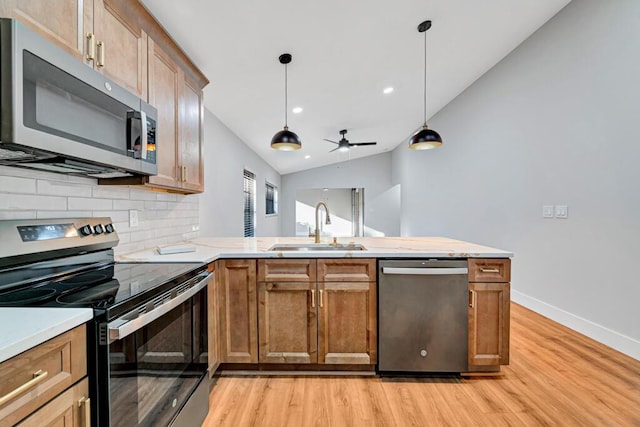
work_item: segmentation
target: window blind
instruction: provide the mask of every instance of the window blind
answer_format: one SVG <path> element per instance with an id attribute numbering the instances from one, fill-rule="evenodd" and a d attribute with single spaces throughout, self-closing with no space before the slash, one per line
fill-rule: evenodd
<path id="1" fill-rule="evenodd" d="M 256 187 L 255 174 L 244 169 L 244 183 L 243 187 L 244 209 L 244 237 L 255 237 L 256 208 Z"/>
<path id="2" fill-rule="evenodd" d="M 269 182 L 265 182 L 265 198 L 266 204 L 265 213 L 268 215 L 273 214 L 277 214 L 277 187 Z"/>

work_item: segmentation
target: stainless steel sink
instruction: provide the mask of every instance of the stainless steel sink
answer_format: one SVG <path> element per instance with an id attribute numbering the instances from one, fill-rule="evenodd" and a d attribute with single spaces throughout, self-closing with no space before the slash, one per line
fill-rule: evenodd
<path id="1" fill-rule="evenodd" d="M 308 243 L 306 244 L 276 244 L 267 250 L 272 251 L 362 251 L 367 249 L 363 245 L 351 243 L 349 244 L 335 244 L 313 243 Z"/>

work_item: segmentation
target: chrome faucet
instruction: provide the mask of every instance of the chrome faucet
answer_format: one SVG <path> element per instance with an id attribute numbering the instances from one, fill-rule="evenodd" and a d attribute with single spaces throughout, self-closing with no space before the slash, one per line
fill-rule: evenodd
<path id="1" fill-rule="evenodd" d="M 320 202 L 316 205 L 315 212 L 315 231 L 313 235 L 314 237 L 314 243 L 320 243 L 320 230 L 321 222 L 319 216 L 321 206 L 324 206 L 326 213 L 326 219 L 325 224 L 331 224 L 330 214 L 328 206 L 324 202 Z"/>

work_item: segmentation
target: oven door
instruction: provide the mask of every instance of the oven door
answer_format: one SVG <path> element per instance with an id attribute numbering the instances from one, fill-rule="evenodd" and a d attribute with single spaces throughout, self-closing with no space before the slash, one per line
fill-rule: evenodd
<path id="1" fill-rule="evenodd" d="M 171 424 L 196 388 L 207 375 L 207 328 L 206 287 L 212 274 L 198 276 L 190 281 L 198 282 L 176 296 L 177 289 L 171 290 L 167 301 L 143 313 L 129 314 L 109 322 L 108 371 L 98 368 L 98 382 L 108 383 L 108 409 L 104 404 L 104 400 L 99 402 L 97 425 L 105 425 L 122 427 L 135 426 L 166 426 Z M 160 295 L 155 301 L 164 298 Z"/>

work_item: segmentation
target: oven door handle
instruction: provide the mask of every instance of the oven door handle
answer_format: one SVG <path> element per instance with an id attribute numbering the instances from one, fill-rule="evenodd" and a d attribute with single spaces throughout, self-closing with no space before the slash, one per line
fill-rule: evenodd
<path id="1" fill-rule="evenodd" d="M 199 282 L 195 284 L 186 291 L 158 306 L 150 311 L 132 319 L 126 319 L 126 313 L 123 317 L 114 320 L 108 324 L 109 338 L 110 343 L 114 341 L 122 339 L 152 322 L 182 304 L 207 286 L 208 283 L 213 276 L 213 273 L 207 273 Z"/>

